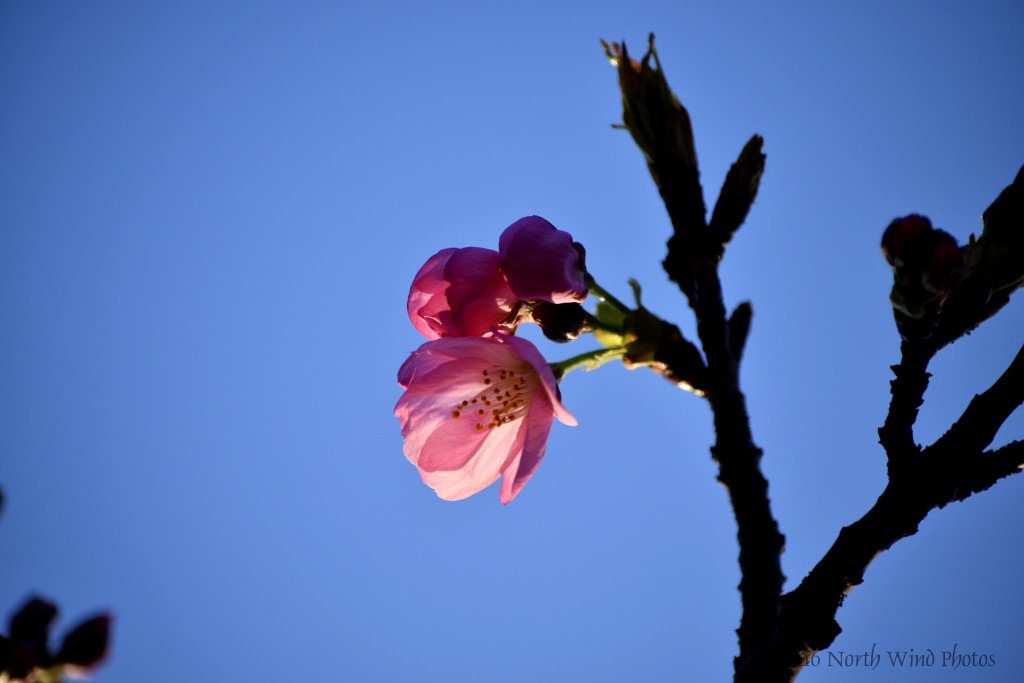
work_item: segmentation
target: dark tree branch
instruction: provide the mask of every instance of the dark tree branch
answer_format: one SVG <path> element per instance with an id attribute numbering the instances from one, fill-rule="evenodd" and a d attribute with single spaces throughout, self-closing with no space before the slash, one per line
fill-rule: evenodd
<path id="1" fill-rule="evenodd" d="M 755 196 L 764 165 L 763 140 L 756 135 L 747 143 L 727 177 L 709 228 L 689 115 L 671 91 L 661 69 L 651 36 L 648 52 L 639 63 L 630 58 L 624 45 L 605 45 L 607 55 L 618 68 L 620 89 L 623 97 L 623 123 L 643 153 L 674 228 L 663 265 L 670 279 L 676 282 L 694 312 L 704 359 L 702 390 L 713 411 L 716 441 L 710 452 L 719 465 L 718 480 L 727 488 L 737 521 L 743 614 L 738 631 L 740 652 L 736 662 L 737 668 L 766 645 L 775 631 L 783 582 L 780 557 L 785 542 L 771 511 L 767 482 L 759 467 L 762 452 L 752 439 L 746 405 L 739 381 L 739 361 L 750 324 L 750 305 L 742 303 L 730 321 L 726 316 L 718 267 L 725 245 L 741 225 Z M 690 350 L 680 347 L 681 368 L 693 367 Z"/>
<path id="2" fill-rule="evenodd" d="M 888 414 L 884 424 L 879 430 L 880 442 L 889 457 L 890 469 L 897 463 L 920 452 L 920 448 L 914 441 L 913 428 L 931 375 L 925 370 L 933 354 L 929 348 L 918 342 L 904 340 L 901 346 L 901 363 L 892 367 L 895 377 L 890 383 L 892 396 Z"/>
<path id="3" fill-rule="evenodd" d="M 768 491 L 768 483 L 759 466 L 762 450 L 754 444 L 749 431 L 749 422 L 743 395 L 739 390 L 727 393 L 715 393 L 711 397 L 717 440 L 710 452 L 719 465 L 718 481 L 727 489 L 736 520 L 741 578 L 739 588 L 743 609 L 740 625 L 737 631 L 740 648 L 737 665 L 753 656 L 773 634 L 779 610 L 779 599 L 785 579 L 782 572 L 780 558 L 785 542 L 772 513 Z"/>
<path id="4" fill-rule="evenodd" d="M 958 493 L 957 500 L 962 500 L 970 495 L 983 491 L 990 487 L 997 481 L 1007 476 L 1020 472 L 1024 467 L 1024 441 L 1014 441 L 994 451 L 986 451 L 974 466 L 963 477 L 962 485 Z"/>
<path id="5" fill-rule="evenodd" d="M 761 449 L 753 442 L 745 400 L 739 384 L 739 361 L 733 354 L 716 262 L 706 258 L 695 278 L 695 295 L 691 299 L 697 319 L 698 334 L 707 362 L 709 377 L 707 396 L 713 412 L 716 440 L 711 452 L 719 467 L 718 479 L 728 491 L 736 519 L 741 576 L 740 589 L 743 613 L 738 631 L 740 650 L 736 666 L 751 657 L 770 639 L 774 631 L 779 609 L 779 600 L 785 578 L 782 572 L 780 556 L 784 548 L 784 538 L 772 513 L 768 492 L 768 483 L 760 469 Z"/>
<path id="6" fill-rule="evenodd" d="M 1022 346 L 1008 368 L 1002 375 L 989 389 L 973 398 L 964 413 L 940 439 L 934 444 L 934 448 L 942 451 L 979 452 L 990 444 L 1000 427 L 1014 410 L 1024 402 L 1024 346 Z"/>
<path id="7" fill-rule="evenodd" d="M 668 243 L 669 253 L 663 264 L 670 278 L 680 286 L 695 314 L 699 339 L 705 356 L 708 372 L 706 395 L 713 411 L 716 441 L 710 452 L 719 466 L 718 480 L 727 489 L 736 520 L 741 578 L 739 588 L 743 609 L 740 626 L 737 631 L 740 650 L 736 666 L 751 657 L 769 640 L 774 632 L 779 609 L 779 599 L 785 579 L 781 567 L 784 538 L 772 513 L 766 479 L 760 469 L 761 450 L 752 439 L 745 399 L 739 383 L 739 359 L 731 339 L 718 269 L 723 245 L 703 222 L 703 203 L 700 193 L 679 185 L 677 195 L 669 194 L 673 186 L 666 184 L 660 189 L 673 225 L 673 236 Z"/>
<path id="8" fill-rule="evenodd" d="M 1024 170 L 984 214 L 985 230 L 964 249 L 962 263 L 941 261 L 935 242 L 913 244 L 932 247 L 918 274 L 900 254 L 912 247 L 908 235 L 918 222 L 894 222 L 882 243 L 896 275 L 892 298 L 897 327 L 903 340 L 900 364 L 893 366 L 892 397 L 888 415 L 878 434 L 888 456 L 889 484 L 863 518 L 842 529 L 832 547 L 794 591 L 784 595 L 780 560 L 784 539 L 772 514 L 767 484 L 759 465 L 762 452 L 752 439 L 745 401 L 739 382 L 739 364 L 750 323 L 750 304 L 742 304 L 727 320 L 718 268 L 725 247 L 744 220 L 755 197 L 764 164 L 761 137 L 753 136 L 731 169 L 708 225 L 689 115 L 667 85 L 651 37 L 648 51 L 640 63 L 630 59 L 624 45 L 605 45 L 606 53 L 618 69 L 624 125 L 642 151 L 674 227 L 663 266 L 670 279 L 677 283 L 695 315 L 703 362 L 691 343 L 672 343 L 668 334 L 659 336 L 665 347 L 652 352 L 642 344 L 638 357 L 676 384 L 687 385 L 686 376 L 698 377 L 713 412 L 717 443 L 710 450 L 719 467 L 718 480 L 727 488 L 738 525 L 743 613 L 739 630 L 739 656 L 734 660 L 736 682 L 792 681 L 814 653 L 829 646 L 841 630 L 834 616 L 851 588 L 861 583 L 870 561 L 901 539 L 914 534 L 930 511 L 987 489 L 997 481 L 1024 468 L 1024 445 L 1018 441 L 991 452 L 983 452 L 1007 417 L 1024 401 L 1024 348 L 992 388 L 973 399 L 962 416 L 938 442 L 923 450 L 915 443 L 913 429 L 929 381 L 928 364 L 938 350 L 967 333 L 1001 308 L 1024 277 Z"/>
<path id="9" fill-rule="evenodd" d="M 676 326 L 660 320 L 661 340 L 655 352 L 650 368 L 680 388 L 691 391 L 700 396 L 706 395 L 708 388 L 708 370 L 700 353 L 695 345 L 684 337 Z"/>
<path id="10" fill-rule="evenodd" d="M 1016 441 L 994 451 L 983 452 L 1000 426 L 1024 399 L 1024 348 L 991 388 L 974 398 L 957 423 L 941 438 L 918 454 L 898 451 L 898 459 L 890 462 L 890 482 L 874 505 L 861 519 L 842 529 L 832 547 L 795 590 L 782 596 L 778 630 L 769 646 L 737 673 L 735 681 L 793 681 L 812 654 L 829 646 L 841 630 L 834 616 L 849 592 L 863 581 L 865 571 L 874 558 L 901 539 L 913 535 L 929 512 L 991 488 L 998 480 L 1024 469 L 1024 442 Z M 893 402 L 901 412 L 911 403 L 916 414 L 918 382 L 908 389 L 907 405 L 897 399 L 898 372 Z M 922 366 L 915 369 L 919 379 L 925 373 Z"/>
<path id="11" fill-rule="evenodd" d="M 692 307 L 696 308 L 694 274 L 697 269 L 696 261 L 698 255 L 707 251 L 706 239 L 708 235 L 702 189 L 699 180 L 699 171 L 695 167 L 691 169 L 657 169 L 658 177 L 661 181 L 658 188 L 674 229 L 667 243 L 667 254 L 663 262 L 663 266 L 670 279 L 678 285 Z M 657 170 L 652 166 L 652 175 Z"/>
<path id="12" fill-rule="evenodd" d="M 697 224 L 696 213 L 703 213 L 703 203 L 697 206 L 692 192 L 689 201 L 682 186 L 674 200 L 667 197 L 666 187 L 660 188 L 675 230 L 668 244 L 669 254 L 663 264 L 670 278 L 679 284 L 695 314 L 698 335 L 708 368 L 707 397 L 713 411 L 716 441 L 710 452 L 719 466 L 718 480 L 727 489 L 736 519 L 741 577 L 739 588 L 743 610 L 740 626 L 737 631 L 740 649 L 737 665 L 749 658 L 766 643 L 774 631 L 779 609 L 779 599 L 785 579 L 782 572 L 780 556 L 784 548 L 784 538 L 772 513 L 768 492 L 768 483 L 760 469 L 761 450 L 752 440 L 744 393 L 740 390 L 738 350 L 731 340 L 718 270 L 722 244 L 702 221 Z M 689 210 L 678 206 L 693 201 Z"/>

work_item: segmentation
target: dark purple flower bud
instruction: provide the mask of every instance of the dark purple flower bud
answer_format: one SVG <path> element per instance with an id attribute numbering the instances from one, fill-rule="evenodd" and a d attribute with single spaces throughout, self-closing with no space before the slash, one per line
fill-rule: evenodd
<path id="1" fill-rule="evenodd" d="M 883 234 L 881 248 L 886 259 L 892 267 L 897 268 L 914 261 L 916 253 L 915 245 L 927 234 L 932 232 L 933 228 L 929 219 L 921 215 L 913 214 L 892 221 Z"/>
<path id="2" fill-rule="evenodd" d="M 39 654 L 33 644 L 27 641 L 12 641 L 6 665 L 6 671 L 10 680 L 17 681 L 27 678 L 36 668 L 39 663 L 38 658 Z"/>
<path id="3" fill-rule="evenodd" d="M 590 317 L 586 310 L 579 304 L 575 303 L 563 304 L 554 304 L 547 302 L 540 302 L 535 305 L 531 312 L 532 319 L 540 326 L 545 337 L 556 342 L 568 342 L 577 338 L 581 332 L 586 331 Z"/>
<path id="4" fill-rule="evenodd" d="M 37 597 L 33 597 L 10 619 L 8 637 L 13 641 L 24 641 L 45 646 L 48 636 L 49 627 L 56 616 L 58 611 L 55 605 Z"/>
<path id="5" fill-rule="evenodd" d="M 926 253 L 922 276 L 922 283 L 927 290 L 936 294 L 949 294 L 954 290 L 964 277 L 966 270 L 965 252 L 959 245 L 954 237 L 943 230 L 934 230 L 925 241 Z"/>
<path id="6" fill-rule="evenodd" d="M 559 230 L 546 220 L 537 216 L 531 216 L 520 219 L 508 227 L 499 238 L 499 263 L 512 290 L 518 298 L 524 301 L 545 301 L 558 304 L 583 301 L 587 297 L 588 287 L 586 283 L 585 252 L 582 246 L 574 241 L 569 233 Z"/>
<path id="7" fill-rule="evenodd" d="M 60 664 L 69 665 L 75 669 L 77 673 L 88 673 L 104 660 L 108 652 L 111 618 L 110 614 L 101 614 L 81 623 L 66 635 L 62 644 L 56 656 L 56 662 Z"/>
<path id="8" fill-rule="evenodd" d="M 7 665 L 10 657 L 12 646 L 11 642 L 4 636 L 0 635 L 0 673 L 4 672 L 7 668 Z"/>

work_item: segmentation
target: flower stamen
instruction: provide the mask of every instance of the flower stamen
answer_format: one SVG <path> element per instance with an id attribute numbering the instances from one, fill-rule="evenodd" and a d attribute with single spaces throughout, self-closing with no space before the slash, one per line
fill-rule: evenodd
<path id="1" fill-rule="evenodd" d="M 514 369 L 498 368 L 496 380 L 488 370 L 481 370 L 480 378 L 483 388 L 479 393 L 471 398 L 458 402 L 450 414 L 453 420 L 459 418 L 466 406 L 482 404 L 476 411 L 477 418 L 483 418 L 490 413 L 489 420 L 477 422 L 474 429 L 481 433 L 485 427 L 489 430 L 511 422 L 528 410 L 531 396 L 536 389 L 530 382 L 530 373 L 518 372 Z"/>

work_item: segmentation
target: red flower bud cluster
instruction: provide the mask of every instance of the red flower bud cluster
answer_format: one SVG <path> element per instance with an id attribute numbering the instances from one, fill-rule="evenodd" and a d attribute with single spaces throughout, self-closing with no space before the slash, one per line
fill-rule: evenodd
<path id="1" fill-rule="evenodd" d="M 928 218 L 915 214 L 893 220 L 883 235 L 881 248 L 894 273 L 894 283 L 890 297 L 898 322 L 922 321 L 926 329 L 933 327 L 944 299 L 958 287 L 966 273 L 966 250 L 958 244 L 956 239 L 944 230 L 934 228 Z M 903 323 L 901 333 L 907 327 Z"/>
<path id="2" fill-rule="evenodd" d="M 964 251 L 953 236 L 943 230 L 933 228 L 929 219 L 921 215 L 913 214 L 895 220 L 887 227 L 882 240 L 882 251 L 895 273 L 896 280 L 907 289 L 914 289 L 918 285 L 931 294 L 949 294 L 964 277 L 966 264 Z"/>

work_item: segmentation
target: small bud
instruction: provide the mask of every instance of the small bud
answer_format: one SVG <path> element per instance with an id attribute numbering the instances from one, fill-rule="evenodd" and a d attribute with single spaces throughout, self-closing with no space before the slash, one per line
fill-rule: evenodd
<path id="1" fill-rule="evenodd" d="M 930 220 L 924 216 L 914 214 L 892 221 L 884 232 L 881 246 L 884 256 L 892 267 L 898 268 L 913 260 L 913 248 L 915 243 L 933 230 Z"/>
<path id="2" fill-rule="evenodd" d="M 538 216 L 529 216 L 516 221 L 504 230 L 499 239 L 499 266 L 515 296 L 524 301 L 545 301 L 558 304 L 580 302 L 586 299 L 589 291 L 586 282 L 585 251 L 580 243 L 574 242 L 570 233 L 558 229 L 546 220 Z"/>
<path id="3" fill-rule="evenodd" d="M 751 303 L 747 300 L 739 304 L 728 319 L 728 324 L 730 351 L 735 359 L 740 360 L 749 332 L 753 312 Z"/>
<path id="4" fill-rule="evenodd" d="M 545 302 L 540 302 L 533 306 L 531 313 L 533 319 L 540 327 L 545 337 L 556 342 L 569 342 L 576 338 L 588 328 L 589 313 L 578 303 L 556 304 Z"/>
<path id="5" fill-rule="evenodd" d="M 16 681 L 27 679 L 41 662 L 38 660 L 41 655 L 33 645 L 26 641 L 12 641 L 6 664 L 6 672 L 9 680 Z"/>
<path id="6" fill-rule="evenodd" d="M 610 62 L 617 67 L 623 107 L 623 122 L 655 173 L 655 167 L 678 167 L 696 169 L 697 163 L 691 123 L 688 112 L 671 90 L 663 73 L 654 44 L 654 37 L 651 33 L 647 52 L 640 62 L 630 59 L 625 43 L 618 44 L 601 41 Z"/>
<path id="7" fill-rule="evenodd" d="M 110 614 L 101 614 L 81 623 L 66 635 L 62 644 L 56 656 L 56 662 L 64 665 L 74 673 L 87 674 L 105 659 L 107 654 L 110 632 L 111 618 Z"/>
<path id="8" fill-rule="evenodd" d="M 45 646 L 50 626 L 58 611 L 55 605 L 37 597 L 33 597 L 10 619 L 8 636 L 13 641 L 24 641 Z"/>
<path id="9" fill-rule="evenodd" d="M 8 639 L 2 635 L 0 635 L 0 673 L 5 672 L 10 657 L 12 645 Z"/>
<path id="10" fill-rule="evenodd" d="M 736 231 L 744 221 L 756 196 L 764 169 L 766 156 L 762 153 L 763 139 L 760 135 L 754 135 L 743 148 L 738 159 L 729 170 L 713 212 L 709 225 L 717 240 L 724 244 L 728 243 Z"/>
<path id="11" fill-rule="evenodd" d="M 960 247 L 955 238 L 944 230 L 933 228 L 928 218 L 915 214 L 893 220 L 882 237 L 882 250 L 894 273 L 894 282 L 890 297 L 894 310 L 906 319 L 900 330 L 914 330 L 915 334 L 927 333 L 935 324 L 944 298 L 955 290 L 966 274 L 966 250 Z"/>
<path id="12" fill-rule="evenodd" d="M 927 254 L 923 264 L 922 283 L 927 290 L 935 294 L 948 294 L 953 291 L 963 278 L 966 270 L 965 252 L 959 245 L 953 236 L 942 230 L 933 230 L 925 239 L 925 250 Z"/>

